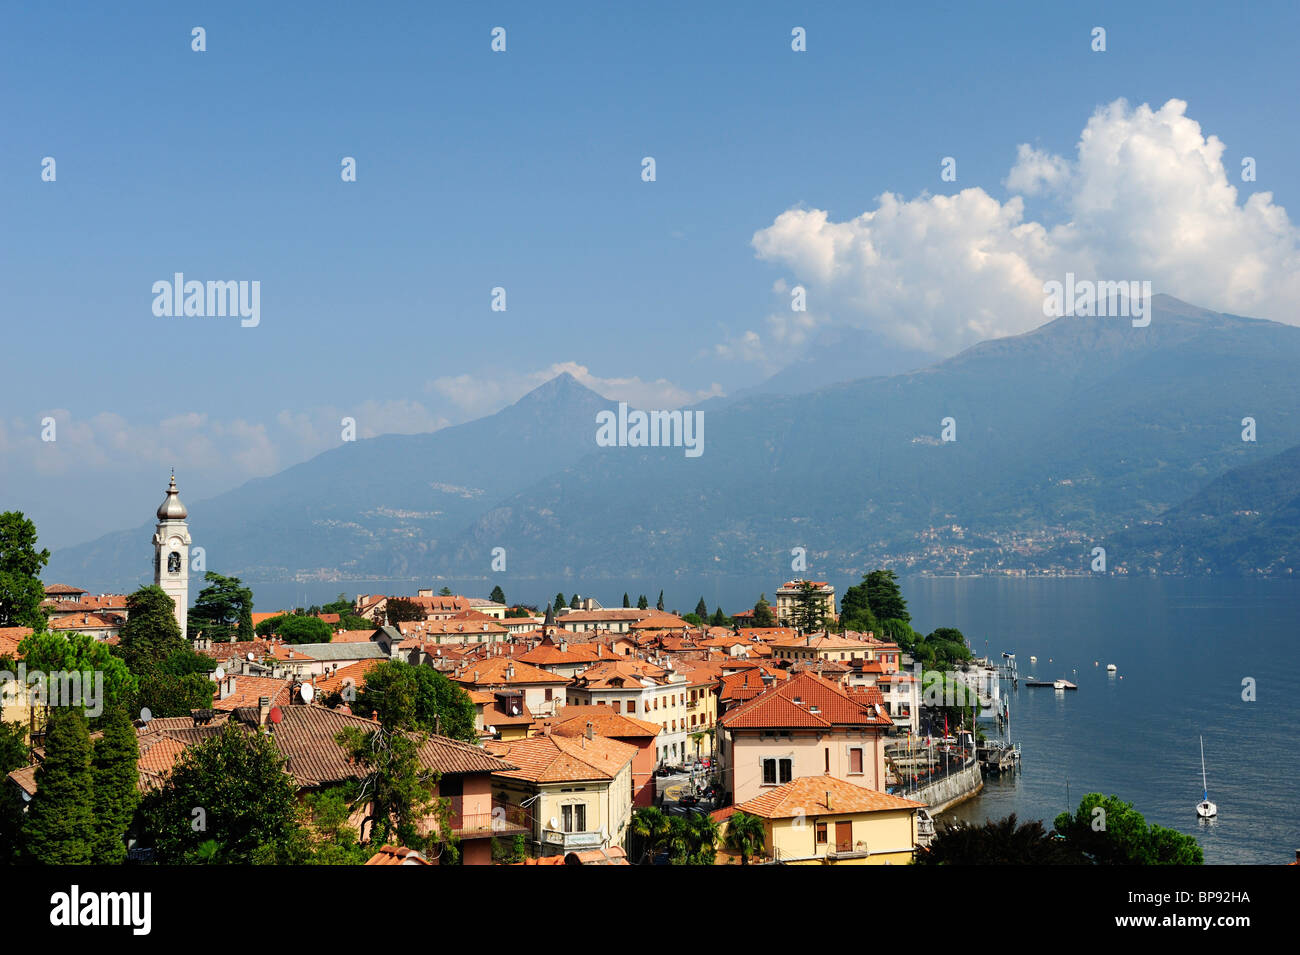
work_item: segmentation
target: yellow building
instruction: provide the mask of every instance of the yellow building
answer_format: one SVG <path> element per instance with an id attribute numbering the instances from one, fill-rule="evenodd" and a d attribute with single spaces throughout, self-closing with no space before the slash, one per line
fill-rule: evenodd
<path id="1" fill-rule="evenodd" d="M 522 740 L 484 742 L 485 750 L 521 767 L 493 774 L 493 796 L 497 804 L 527 809 L 533 821 L 532 841 L 535 854 L 548 855 L 576 850 L 611 847 L 624 844 L 633 806 L 633 761 L 638 751 L 636 746 L 589 734 L 573 738 L 545 735 Z"/>
<path id="2" fill-rule="evenodd" d="M 916 810 L 925 804 L 865 788 L 828 776 L 801 777 L 737 806 L 735 810 L 762 818 L 765 831 L 764 860 L 790 864 L 902 865 L 910 863 L 918 844 Z"/>

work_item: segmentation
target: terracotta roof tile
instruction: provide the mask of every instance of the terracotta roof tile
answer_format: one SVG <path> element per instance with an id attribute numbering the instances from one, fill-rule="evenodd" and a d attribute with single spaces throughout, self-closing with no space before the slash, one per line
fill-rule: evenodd
<path id="1" fill-rule="evenodd" d="M 736 806 L 737 810 L 767 819 L 796 818 L 800 816 L 831 815 L 923 808 L 925 804 L 852 784 L 831 776 L 813 776 L 797 778 L 779 787 L 764 792 L 755 798 Z M 830 805 L 826 805 L 829 791 Z"/>

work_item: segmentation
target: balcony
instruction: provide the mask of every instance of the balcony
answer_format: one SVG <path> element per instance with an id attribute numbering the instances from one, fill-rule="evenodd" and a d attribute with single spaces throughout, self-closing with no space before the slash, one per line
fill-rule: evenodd
<path id="1" fill-rule="evenodd" d="M 461 839 L 466 839 L 511 836 L 521 833 L 527 835 L 533 831 L 533 818 L 530 810 L 517 806 L 493 801 L 491 812 L 465 812 L 463 797 L 453 797 L 450 801 L 452 835 Z M 470 804 L 474 807 L 483 805 L 482 800 L 477 800 Z"/>
<path id="2" fill-rule="evenodd" d="M 561 849 L 565 851 L 580 849 L 600 848 L 607 844 L 608 839 L 605 833 L 601 831 L 589 832 L 565 832 L 549 829 L 544 829 L 542 835 L 542 841 L 545 846 Z"/>

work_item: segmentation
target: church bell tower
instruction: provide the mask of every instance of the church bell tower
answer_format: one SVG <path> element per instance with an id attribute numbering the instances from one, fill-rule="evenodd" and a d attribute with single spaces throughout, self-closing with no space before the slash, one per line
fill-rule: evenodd
<path id="1" fill-rule="evenodd" d="M 157 511 L 158 522 L 153 540 L 155 552 L 154 563 L 154 583 L 172 598 L 175 606 L 175 615 L 183 639 L 187 639 L 187 627 L 189 552 L 191 539 L 186 521 L 188 513 L 184 504 L 180 501 L 173 472 L 166 498 Z"/>

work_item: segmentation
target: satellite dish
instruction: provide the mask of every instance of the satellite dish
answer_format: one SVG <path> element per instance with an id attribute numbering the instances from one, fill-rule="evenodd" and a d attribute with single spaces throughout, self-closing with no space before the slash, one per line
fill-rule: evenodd
<path id="1" fill-rule="evenodd" d="M 213 677 L 215 681 L 219 681 L 225 678 L 225 670 L 221 667 L 217 667 L 213 672 Z"/>
<path id="2" fill-rule="evenodd" d="M 148 707 L 142 707 L 140 714 L 140 718 L 142 722 L 146 724 L 151 721 L 153 717 L 151 711 Z"/>
<path id="3" fill-rule="evenodd" d="M 280 707 L 276 706 L 269 711 L 268 718 L 271 723 L 278 724 L 283 720 L 283 714 Z"/>
<path id="4" fill-rule="evenodd" d="M 252 651 L 247 652 L 247 658 L 250 662 L 254 660 L 254 655 Z"/>
<path id="5" fill-rule="evenodd" d="M 485 728 L 489 734 L 495 735 L 496 729 L 494 725 L 490 725 Z"/>
<path id="6" fill-rule="evenodd" d="M 558 821 L 556 817 L 552 816 L 549 821 L 550 828 L 553 830 L 558 828 Z"/>
<path id="7" fill-rule="evenodd" d="M 314 687 L 309 683 L 304 683 L 299 690 L 300 696 L 304 704 L 310 704 L 314 696 Z"/>

